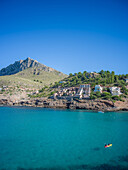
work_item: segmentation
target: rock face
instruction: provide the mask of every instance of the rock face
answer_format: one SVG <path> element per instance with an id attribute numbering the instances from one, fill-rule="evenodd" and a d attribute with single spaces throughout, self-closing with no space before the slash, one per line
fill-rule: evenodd
<path id="1" fill-rule="evenodd" d="M 122 102 L 113 103 L 112 101 L 102 100 L 86 100 L 74 101 L 60 100 L 56 100 L 44 98 L 25 99 L 19 100 L 13 100 L 9 98 L 1 98 L 0 101 L 0 105 L 9 106 L 26 106 L 37 107 L 52 108 L 73 109 L 83 109 L 88 110 L 101 111 L 120 111 L 120 110 L 124 111 L 128 111 L 128 101 Z"/>
<path id="2" fill-rule="evenodd" d="M 15 74 L 28 68 L 36 68 L 34 69 L 38 68 L 38 70 L 44 70 L 42 71 L 52 72 L 56 71 L 55 69 L 48 67 L 42 64 L 35 60 L 31 59 L 29 57 L 25 60 L 16 61 L 15 63 L 8 66 L 7 67 L 0 70 L 0 76 L 9 75 Z"/>

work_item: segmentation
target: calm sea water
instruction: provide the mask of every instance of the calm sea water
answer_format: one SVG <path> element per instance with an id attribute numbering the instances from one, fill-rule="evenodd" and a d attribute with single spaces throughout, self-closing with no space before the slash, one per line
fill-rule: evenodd
<path id="1" fill-rule="evenodd" d="M 106 113 L 86 112 L 82 110 L 77 111 L 65 110 L 60 110 L 20 107 L 13 108 L 5 107 L 0 107 L 0 169 L 18 170 L 31 169 L 59 169 L 73 169 L 71 170 L 82 169 L 128 169 L 128 112 L 117 112 Z M 104 144 L 113 143 L 112 147 L 108 148 L 104 148 Z"/>

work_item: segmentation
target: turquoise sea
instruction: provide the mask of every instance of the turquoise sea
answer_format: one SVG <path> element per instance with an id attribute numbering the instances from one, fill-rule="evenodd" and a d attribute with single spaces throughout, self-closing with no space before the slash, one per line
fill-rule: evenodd
<path id="1" fill-rule="evenodd" d="M 67 169 L 71 170 L 84 169 L 94 169 L 99 170 L 105 169 L 109 170 L 110 169 L 114 170 L 123 169 L 128 169 L 128 112 L 109 112 L 105 113 L 89 112 L 82 110 L 59 110 L 39 108 L 19 107 L 0 107 L 0 169 L 15 170 L 15 169 L 22 170 L 27 169 L 31 170 L 35 169 L 40 170 L 44 169 L 47 170 L 51 169 L 58 170 Z M 108 148 L 104 148 L 104 144 L 112 143 L 112 147 Z"/>

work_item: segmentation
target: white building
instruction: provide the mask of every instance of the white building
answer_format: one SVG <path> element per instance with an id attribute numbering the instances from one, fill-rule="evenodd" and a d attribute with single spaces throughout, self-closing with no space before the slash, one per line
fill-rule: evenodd
<path id="1" fill-rule="evenodd" d="M 95 89 L 94 92 L 98 92 L 102 93 L 102 89 L 104 89 L 99 85 L 95 85 Z"/>
<path id="2" fill-rule="evenodd" d="M 124 79 L 127 84 L 128 82 L 128 78 L 126 78 Z"/>
<path id="3" fill-rule="evenodd" d="M 3 86 L 3 89 L 6 89 L 7 87 L 8 86 Z"/>
<path id="4" fill-rule="evenodd" d="M 90 95 L 90 90 L 91 92 L 90 88 L 90 84 L 86 84 L 84 85 L 80 85 L 80 89 L 79 87 L 77 94 L 76 93 L 75 97 L 83 98 L 81 97 L 85 98 L 88 98 Z"/>
<path id="5" fill-rule="evenodd" d="M 68 89 L 64 88 L 62 91 L 65 93 L 66 93 Z"/>
<path id="6" fill-rule="evenodd" d="M 118 96 L 122 94 L 120 91 L 120 87 L 111 87 L 109 88 L 111 93 L 113 96 L 117 95 Z"/>
<path id="7" fill-rule="evenodd" d="M 38 90 L 33 93 L 34 94 L 38 94 L 39 92 L 39 90 Z"/>
<path id="8" fill-rule="evenodd" d="M 84 90 L 84 96 L 90 96 L 91 88 L 90 89 L 90 84 L 86 84 L 83 90 Z"/>
<path id="9" fill-rule="evenodd" d="M 53 95 L 54 100 L 55 98 L 56 100 L 56 96 L 59 94 L 55 93 Z"/>

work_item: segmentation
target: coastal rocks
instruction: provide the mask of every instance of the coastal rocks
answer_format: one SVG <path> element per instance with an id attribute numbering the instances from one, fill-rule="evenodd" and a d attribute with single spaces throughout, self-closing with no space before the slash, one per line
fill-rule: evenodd
<path id="1" fill-rule="evenodd" d="M 66 101 L 67 100 L 63 101 L 65 100 L 56 100 L 46 99 L 48 100 L 44 99 L 32 99 L 28 100 L 22 100 L 18 102 L 20 103 L 14 105 L 25 106 L 39 107 L 50 108 L 67 108 Z"/>
<path id="2" fill-rule="evenodd" d="M 128 99 L 124 99 L 124 101 L 116 101 L 114 104 L 114 108 L 118 110 L 127 111 L 128 111 Z"/>
<path id="3" fill-rule="evenodd" d="M 76 101 L 78 102 L 74 103 L 74 107 L 72 103 L 71 108 L 81 109 L 92 110 L 107 110 L 114 107 L 113 103 L 111 101 L 99 100 L 84 100 L 80 101 Z"/>
<path id="4" fill-rule="evenodd" d="M 128 100 L 126 98 L 124 102 L 120 101 L 116 101 L 114 105 L 116 107 L 126 107 L 127 106 L 128 108 Z"/>
<path id="5" fill-rule="evenodd" d="M 0 105 L 8 105 L 8 100 L 6 99 L 1 99 L 0 101 Z"/>
<path id="6" fill-rule="evenodd" d="M 12 98 L 1 96 L 0 97 L 0 105 L 9 106 L 26 106 L 35 107 L 52 108 L 58 108 L 67 109 L 65 108 L 74 109 L 82 109 L 91 110 L 100 111 L 98 110 L 107 111 L 120 111 L 120 110 L 124 111 L 128 111 L 128 100 L 125 100 L 125 102 L 118 101 L 114 103 L 112 101 L 104 100 L 73 100 L 69 101 L 64 99 L 56 99 L 38 98 L 28 98 L 24 99 Z"/>
<path id="7" fill-rule="evenodd" d="M 53 100 L 49 99 L 43 102 L 44 103 L 44 107 L 55 108 L 67 108 L 66 104 L 66 100 Z"/>

